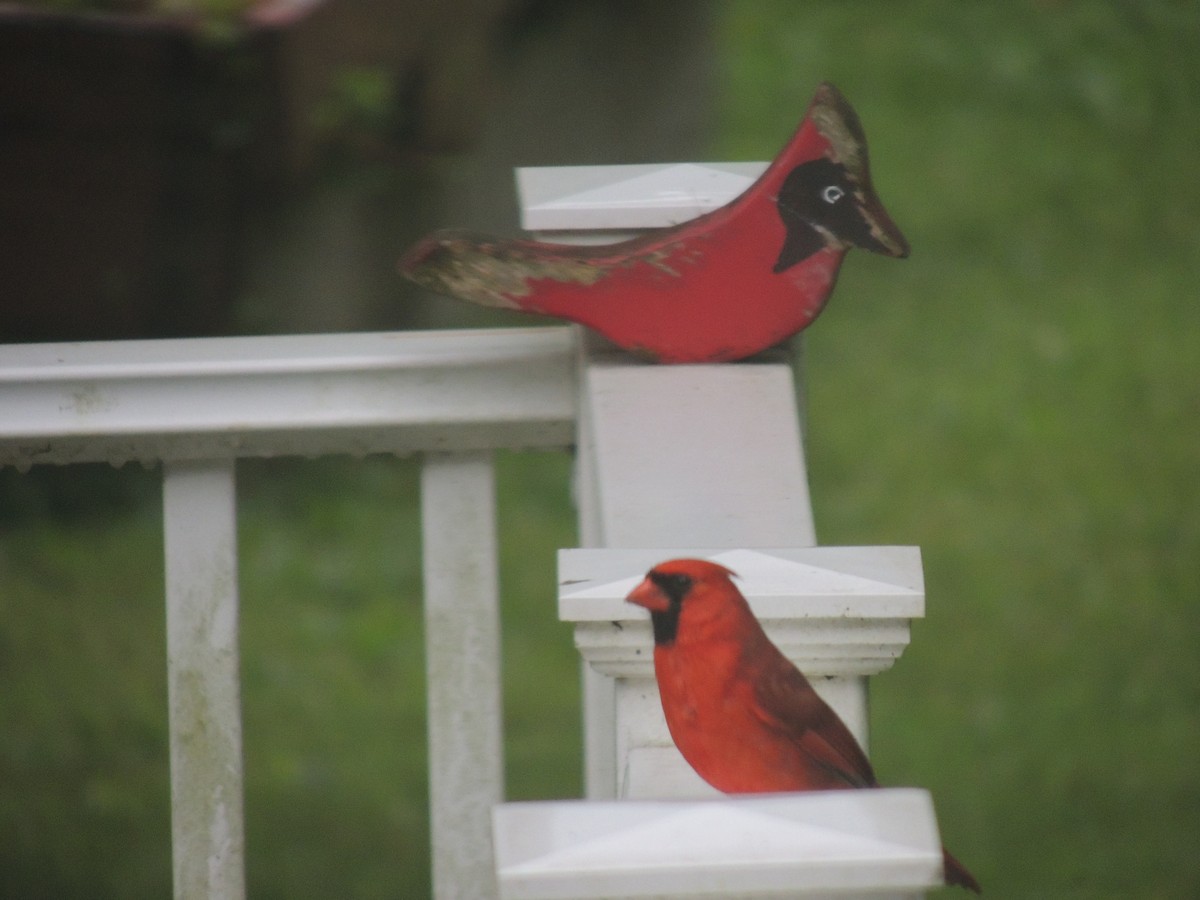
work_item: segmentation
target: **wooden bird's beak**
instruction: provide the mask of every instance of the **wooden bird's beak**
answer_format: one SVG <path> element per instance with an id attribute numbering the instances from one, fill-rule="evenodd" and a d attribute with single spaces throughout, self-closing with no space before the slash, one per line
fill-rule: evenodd
<path id="1" fill-rule="evenodd" d="M 862 218 L 868 229 L 868 236 L 855 242 L 855 246 L 877 253 L 897 258 L 906 258 L 910 252 L 909 244 L 885 210 L 870 184 L 866 179 L 864 193 L 858 200 L 857 207 Z"/>

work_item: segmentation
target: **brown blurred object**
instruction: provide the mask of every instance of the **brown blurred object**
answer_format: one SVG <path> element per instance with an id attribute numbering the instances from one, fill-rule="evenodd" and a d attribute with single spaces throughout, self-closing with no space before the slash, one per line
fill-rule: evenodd
<path id="1" fill-rule="evenodd" d="M 0 4 L 0 341 L 92 339 L 221 334 L 231 327 L 231 310 L 245 266 L 245 232 L 250 215 L 313 165 L 322 136 L 317 115 L 340 72 L 374 67 L 403 87 L 413 107 L 405 138 L 424 148 L 461 148 L 478 118 L 479 85 L 489 74 L 490 35 L 499 17 L 521 0 L 477 0 L 447 4 L 394 0 L 272 0 L 254 3 L 238 20 L 214 21 L 186 15 L 57 13 L 29 5 Z"/>
<path id="2" fill-rule="evenodd" d="M 240 18 L 207 19 L 190 15 L 64 13 L 0 1 L 0 342 L 212 335 L 248 332 L 329 331 L 480 324 L 440 301 L 429 301 L 395 274 L 395 260 L 410 243 L 434 227 L 460 224 L 504 234 L 516 228 L 513 166 L 668 161 L 703 157 L 710 129 L 714 60 L 710 3 L 694 0 L 456 0 L 248 0 Z M 133 7 L 203 5 L 210 0 L 77 0 Z"/>

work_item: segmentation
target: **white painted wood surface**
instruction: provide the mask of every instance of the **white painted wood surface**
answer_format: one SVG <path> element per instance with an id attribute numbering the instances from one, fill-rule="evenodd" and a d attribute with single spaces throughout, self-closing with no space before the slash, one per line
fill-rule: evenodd
<path id="1" fill-rule="evenodd" d="M 490 453 L 428 454 L 423 461 L 421 479 L 425 632 L 427 685 L 433 893 L 442 900 L 482 900 L 497 895 L 489 811 L 504 798 L 504 767 L 494 472 Z"/>
<path id="2" fill-rule="evenodd" d="M 799 546 L 815 540 L 790 360 L 777 353 L 762 362 L 731 365 L 664 366 L 637 362 L 624 353 L 595 352 L 589 356 L 580 380 L 582 410 L 591 430 L 589 445 L 579 449 L 591 459 L 593 476 L 600 488 L 596 495 L 596 540 L 605 547 L 681 546 L 738 547 L 791 546 L 780 541 L 787 534 Z"/>
<path id="3" fill-rule="evenodd" d="M 242 754 L 238 631 L 238 604 L 234 465 L 233 461 L 173 461 L 164 467 L 163 495 L 174 896 L 179 900 L 207 897 L 235 900 L 244 897 L 243 763 Z"/>
<path id="4" fill-rule="evenodd" d="M 929 794 L 915 789 L 883 789 L 714 799 L 706 802 L 556 802 L 508 804 L 496 810 L 498 870 L 503 900 L 736 897 L 744 898 L 825 897 L 889 898 L 918 897 L 942 882 L 940 844 Z"/>
<path id="5" fill-rule="evenodd" d="M 296 454 L 411 452 L 440 449 L 567 447 L 574 441 L 575 400 L 573 339 L 567 327 L 486 330 L 14 345 L 0 347 L 0 463 L 26 468 L 39 463 L 226 458 Z"/>
<path id="6" fill-rule="evenodd" d="M 522 227 L 531 232 L 565 232 L 578 241 L 581 232 L 616 232 L 665 227 L 686 221 L 721 206 L 749 187 L 766 168 L 767 163 L 690 163 L 593 166 L 545 167 L 517 170 L 517 187 L 521 199 Z"/>

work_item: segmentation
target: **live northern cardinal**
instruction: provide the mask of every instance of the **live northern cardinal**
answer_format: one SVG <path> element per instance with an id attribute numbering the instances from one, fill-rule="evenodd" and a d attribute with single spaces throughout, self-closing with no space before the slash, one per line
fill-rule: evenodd
<path id="1" fill-rule="evenodd" d="M 909 246 L 884 209 L 871 184 L 865 135 L 855 111 L 835 87 L 825 82 L 818 89 L 798 130 L 764 174 L 730 204 L 694 219 L 628 241 L 600 246 L 578 246 L 496 238 L 460 231 L 433 232 L 409 250 L 399 262 L 400 272 L 424 287 L 477 304 L 550 315 L 587 325 L 622 347 L 663 363 L 714 362 L 741 359 L 774 345 L 809 325 L 825 305 L 845 254 L 852 245 L 893 257 L 907 257 Z"/>
<path id="2" fill-rule="evenodd" d="M 650 610 L 654 641 L 654 665 L 662 705 L 672 738 L 689 764 L 713 787 L 727 793 L 757 793 L 877 787 L 878 783 L 867 756 L 841 719 L 816 693 L 804 675 L 771 642 L 731 578 L 735 573 L 720 565 L 700 559 L 676 559 L 655 566 L 626 599 Z M 945 882 L 980 892 L 978 881 L 951 855 L 943 849 Z"/>

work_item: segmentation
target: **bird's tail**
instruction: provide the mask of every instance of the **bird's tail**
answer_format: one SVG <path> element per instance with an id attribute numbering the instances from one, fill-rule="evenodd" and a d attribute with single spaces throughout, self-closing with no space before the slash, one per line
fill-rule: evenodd
<path id="1" fill-rule="evenodd" d="M 946 885 L 955 886 L 960 886 L 972 891 L 977 894 L 981 894 L 981 887 L 973 875 L 951 854 L 943 848 L 944 866 L 944 877 Z"/>

